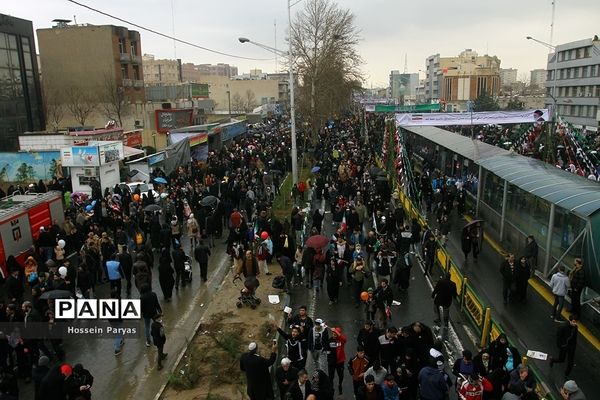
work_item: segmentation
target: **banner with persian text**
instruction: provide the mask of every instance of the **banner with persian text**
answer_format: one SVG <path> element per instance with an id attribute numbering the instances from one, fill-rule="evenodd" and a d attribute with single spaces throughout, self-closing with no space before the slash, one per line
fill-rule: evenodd
<path id="1" fill-rule="evenodd" d="M 396 126 L 439 126 L 462 125 L 495 125 L 525 123 L 540 123 L 548 120 L 548 109 L 539 109 L 537 110 L 509 111 L 505 111 L 450 113 L 424 113 L 420 114 L 412 113 L 395 114 Z"/>

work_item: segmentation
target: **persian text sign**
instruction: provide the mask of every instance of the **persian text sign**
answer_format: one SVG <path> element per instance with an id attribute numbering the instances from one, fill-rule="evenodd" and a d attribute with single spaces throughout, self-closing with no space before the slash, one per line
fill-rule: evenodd
<path id="1" fill-rule="evenodd" d="M 506 124 L 527 123 L 542 122 L 548 119 L 548 109 L 542 109 L 540 110 L 506 111 L 450 113 L 396 114 L 396 126 L 438 126 L 461 125 L 486 125 L 490 124 L 499 125 Z"/>

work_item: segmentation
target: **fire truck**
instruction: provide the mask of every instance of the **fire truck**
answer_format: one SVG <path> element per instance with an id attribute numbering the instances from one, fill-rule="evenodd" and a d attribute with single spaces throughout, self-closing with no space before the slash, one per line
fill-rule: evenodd
<path id="1" fill-rule="evenodd" d="M 6 266 L 6 258 L 13 254 L 22 265 L 28 255 L 32 255 L 32 248 L 39 235 L 41 227 L 50 227 L 55 221 L 61 227 L 65 218 L 63 204 L 62 193 L 58 191 L 52 191 L 47 193 L 35 194 L 19 194 L 6 197 L 0 200 L 0 271 L 5 278 L 9 275 Z"/>

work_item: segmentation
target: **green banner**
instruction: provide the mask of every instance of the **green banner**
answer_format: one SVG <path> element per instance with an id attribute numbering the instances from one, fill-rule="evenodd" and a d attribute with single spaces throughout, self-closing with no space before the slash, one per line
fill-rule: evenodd
<path id="1" fill-rule="evenodd" d="M 382 104 L 376 104 L 375 107 L 374 112 L 379 113 L 409 112 L 428 112 L 439 111 L 441 108 L 439 103 L 437 104 L 422 104 L 401 106 Z"/>

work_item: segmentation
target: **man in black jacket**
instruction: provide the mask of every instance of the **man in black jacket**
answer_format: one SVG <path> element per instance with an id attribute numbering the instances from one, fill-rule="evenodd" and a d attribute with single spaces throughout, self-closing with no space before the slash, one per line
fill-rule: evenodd
<path id="1" fill-rule="evenodd" d="M 311 384 L 308 378 L 308 373 L 303 368 L 299 373 L 298 371 L 297 379 L 291 384 L 287 395 L 287 399 L 292 400 L 307 400 L 308 396 L 312 394 Z"/>
<path id="2" fill-rule="evenodd" d="M 363 347 L 365 351 L 366 356 L 369 360 L 373 360 L 378 359 L 379 355 L 379 349 L 380 345 L 379 341 L 379 337 L 382 333 L 374 326 L 374 322 L 368 319 L 364 324 L 364 326 L 359 332 L 357 339 L 358 345 Z"/>
<path id="3" fill-rule="evenodd" d="M 132 279 L 133 261 L 131 254 L 129 253 L 126 245 L 121 247 L 120 255 L 118 255 L 118 259 L 126 280 L 126 293 L 127 297 L 130 297 L 132 284 L 131 279 Z"/>
<path id="4" fill-rule="evenodd" d="M 194 259 L 198 262 L 201 274 L 201 278 L 204 283 L 207 281 L 207 274 L 208 264 L 209 258 L 211 254 L 209 247 L 205 245 L 203 240 L 201 239 L 196 247 L 194 251 Z"/>
<path id="5" fill-rule="evenodd" d="M 281 360 L 281 366 L 276 369 L 275 374 L 277 385 L 279 390 L 280 400 L 286 400 L 286 395 L 292 382 L 297 378 L 298 371 L 295 367 L 291 366 L 291 360 L 286 357 Z"/>
<path id="6" fill-rule="evenodd" d="M 440 324 L 443 318 L 444 324 L 447 328 L 449 320 L 449 311 L 453 297 L 457 296 L 457 289 L 456 284 L 452 281 L 449 272 L 443 278 L 438 281 L 432 293 L 432 297 L 434 300 L 434 307 L 437 318 L 434 322 Z M 440 312 L 440 306 L 443 310 L 443 317 Z"/>
<path id="7" fill-rule="evenodd" d="M 568 380 L 568 378 L 574 365 L 574 356 L 577 342 L 578 330 L 578 323 L 576 315 L 571 315 L 568 322 L 561 324 L 557 331 L 557 346 L 559 350 L 559 358 L 550 357 L 550 364 L 551 368 L 555 364 L 564 362 L 566 358 L 565 380 Z"/>
<path id="8" fill-rule="evenodd" d="M 162 314 L 162 309 L 159 302 L 156 294 L 152 291 L 148 285 L 143 285 L 140 289 L 141 310 L 144 321 L 146 341 L 146 346 L 149 347 L 151 346 L 151 341 L 152 337 L 151 332 L 151 324 L 152 318 L 158 314 Z"/>
<path id="9" fill-rule="evenodd" d="M 258 354 L 258 348 L 256 342 L 251 342 L 248 347 L 248 351 L 241 356 L 240 361 L 240 370 L 246 373 L 247 389 L 247 394 L 251 400 L 270 400 L 274 399 L 274 395 L 269 367 L 274 363 L 277 357 L 277 345 L 274 341 L 272 345 L 270 357 L 268 359 L 263 357 Z"/>
<path id="10" fill-rule="evenodd" d="M 176 246 L 172 253 L 173 265 L 176 274 L 175 279 L 175 289 L 178 290 L 179 288 L 179 284 L 181 281 L 181 286 L 185 288 L 186 282 L 183 278 L 183 274 L 185 266 L 186 255 L 181 246 Z"/>
<path id="11" fill-rule="evenodd" d="M 164 346 L 166 342 L 166 337 L 163 324 L 162 323 L 162 314 L 158 314 L 153 317 L 153 321 L 151 325 L 151 334 L 154 344 L 157 348 L 157 370 L 161 370 L 163 368 L 162 361 L 166 358 L 168 354 L 163 352 Z"/>

